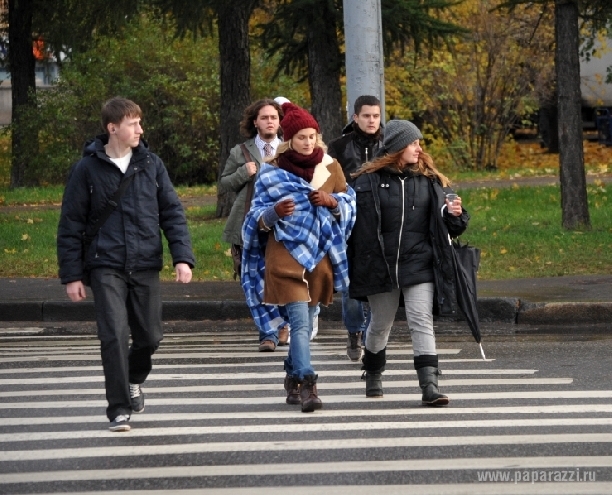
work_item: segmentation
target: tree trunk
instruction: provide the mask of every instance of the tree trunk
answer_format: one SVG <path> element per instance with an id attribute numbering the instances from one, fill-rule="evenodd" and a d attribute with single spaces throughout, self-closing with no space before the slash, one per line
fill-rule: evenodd
<path id="1" fill-rule="evenodd" d="M 249 35 L 248 23 L 257 0 L 234 0 L 226 2 L 218 11 L 219 48 L 220 58 L 220 92 L 221 96 L 220 113 L 220 151 L 218 173 L 219 179 L 230 151 L 235 145 L 244 140 L 240 135 L 239 126 L 245 109 L 250 103 L 250 68 Z M 223 193 L 218 188 L 216 217 L 228 216 L 235 199 L 235 193 Z"/>
<path id="2" fill-rule="evenodd" d="M 590 228 L 590 221 L 588 207 L 584 162 L 581 105 L 579 48 L 579 12 L 576 3 L 570 0 L 555 0 L 556 71 L 558 98 L 558 124 L 562 220 L 563 227 L 567 229 Z"/>
<path id="3" fill-rule="evenodd" d="M 9 20 L 9 64 L 11 77 L 12 97 L 12 160 L 10 188 L 26 186 L 26 174 L 29 158 L 38 149 L 37 134 L 27 127 L 29 123 L 25 121 L 24 111 L 34 104 L 35 86 L 35 60 L 33 52 L 32 23 L 34 8 L 34 0 L 8 0 Z"/>
<path id="4" fill-rule="evenodd" d="M 323 135 L 323 139 L 326 143 L 335 138 L 341 136 L 343 125 L 342 96 L 339 79 L 341 63 L 341 57 L 338 46 L 337 28 L 335 13 L 326 8 L 321 15 L 313 16 L 309 26 L 308 37 L 308 64 L 309 84 L 312 104 L 311 111 L 319 124 Z M 329 2 L 324 2 L 326 7 Z"/>

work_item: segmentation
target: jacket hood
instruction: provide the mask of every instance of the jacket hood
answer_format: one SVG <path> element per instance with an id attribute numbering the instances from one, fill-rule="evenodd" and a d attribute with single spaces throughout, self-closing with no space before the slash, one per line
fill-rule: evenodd
<path id="1" fill-rule="evenodd" d="M 99 153 L 106 154 L 104 147 L 108 142 L 109 138 L 107 134 L 102 134 L 97 136 L 86 141 L 83 149 L 82 156 L 90 156 Z M 147 151 L 149 147 L 147 142 L 141 138 L 138 147 L 134 148 L 134 152 L 138 153 Z"/>

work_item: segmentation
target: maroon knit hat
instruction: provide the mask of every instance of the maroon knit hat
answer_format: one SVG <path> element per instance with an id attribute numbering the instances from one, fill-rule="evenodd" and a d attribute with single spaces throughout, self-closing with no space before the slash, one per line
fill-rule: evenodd
<path id="1" fill-rule="evenodd" d="M 284 116 L 281 122 L 281 127 L 283 131 L 283 140 L 288 141 L 299 131 L 308 128 L 314 128 L 319 133 L 320 129 L 318 124 L 314 117 L 306 110 L 290 102 L 287 102 L 282 105 Z"/>

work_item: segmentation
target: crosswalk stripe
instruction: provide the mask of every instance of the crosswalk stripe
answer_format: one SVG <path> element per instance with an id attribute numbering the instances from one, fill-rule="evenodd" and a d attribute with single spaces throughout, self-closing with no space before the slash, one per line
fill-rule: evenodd
<path id="1" fill-rule="evenodd" d="M 268 379 L 283 380 L 286 372 L 261 372 L 239 373 L 201 373 L 197 374 L 175 373 L 161 373 L 153 371 L 147 380 L 148 384 L 153 381 L 182 380 L 240 380 Z M 55 377 L 51 378 L 13 378 L 0 379 L 0 385 L 20 385 L 80 383 L 103 382 L 105 378 L 101 375 L 89 375 L 87 376 Z M 475 369 L 470 370 L 462 369 L 449 369 L 442 372 L 442 376 L 453 375 L 518 375 L 534 374 L 539 370 L 488 369 L 481 370 Z M 361 370 L 334 370 L 330 372 L 335 377 L 357 377 L 361 376 Z M 414 376 L 417 372 L 413 369 L 406 370 L 391 370 L 385 371 L 384 376 Z M 325 380 L 323 373 L 320 378 L 322 384 Z"/>
<path id="2" fill-rule="evenodd" d="M 465 393 L 453 393 L 450 398 L 453 403 L 463 400 L 496 400 L 531 399 L 535 400 L 552 399 L 584 399 L 591 400 L 595 398 L 606 399 L 612 398 L 612 391 L 608 390 L 569 391 L 558 390 L 560 391 L 528 391 Z M 203 406 L 214 405 L 243 405 L 247 402 L 251 405 L 276 404 L 283 401 L 283 397 L 275 397 L 257 397 L 239 398 L 235 397 L 223 398 L 210 397 L 198 398 L 147 399 L 147 404 L 159 406 L 197 405 Z M 0 410 L 9 409 L 41 409 L 106 407 L 106 401 L 98 400 L 81 400 L 77 401 L 48 401 L 8 402 L 0 403 Z M 421 394 L 413 394 L 386 394 L 381 398 L 373 399 L 361 394 L 347 395 L 327 395 L 321 397 L 324 403 L 333 404 L 351 403 L 394 402 L 421 403 Z"/>
<path id="3" fill-rule="evenodd" d="M 217 368 L 254 367 L 279 366 L 283 364 L 279 362 L 271 362 L 253 361 L 252 362 L 228 363 L 172 364 L 174 365 L 154 364 L 154 370 L 169 369 L 175 370 L 180 369 Z M 0 369 L 0 375 L 5 374 L 40 373 L 45 374 L 59 372 L 101 372 L 103 368 L 100 364 L 99 366 L 81 366 L 59 367 L 22 368 L 14 369 Z M 344 365 L 350 364 L 347 358 L 340 360 L 311 360 L 312 366 L 321 366 Z M 455 358 L 453 359 L 439 359 L 439 363 L 447 364 L 468 363 L 486 363 L 481 358 L 475 359 L 468 359 Z M 387 360 L 387 367 L 396 364 L 404 364 L 413 365 L 413 360 Z M 353 362 L 356 369 L 360 369 L 362 362 Z M 487 359 L 487 363 L 495 360 L 493 359 Z"/>
<path id="4" fill-rule="evenodd" d="M 439 408 L 435 410 L 436 416 L 462 416 L 467 414 L 502 415 L 514 414 L 527 415 L 534 414 L 538 415 L 557 414 L 612 414 L 612 404 L 567 404 L 561 405 L 474 407 L 457 407 Z M 429 416 L 433 413 L 429 408 L 375 409 L 342 409 L 338 410 L 322 409 L 315 415 L 302 414 L 299 408 L 282 411 L 282 419 L 294 419 L 299 418 L 303 421 L 319 421 L 325 418 L 336 418 L 396 416 Z M 173 412 L 171 416 L 167 414 L 155 414 L 147 413 L 143 419 L 149 422 L 207 421 L 245 419 L 268 420 L 273 419 L 278 421 L 281 417 L 278 411 L 249 411 L 247 412 L 231 412 L 181 413 Z M 77 416 L 2 418 L 2 426 L 25 426 L 49 424 L 99 423 L 107 421 L 100 415 L 82 416 Z"/>
<path id="5" fill-rule="evenodd" d="M 72 352 L 79 350 L 93 352 L 99 352 L 101 346 L 97 343 L 88 343 L 84 344 L 78 344 L 72 343 L 61 345 L 55 345 L 52 343 L 43 346 L 27 345 L 29 346 L 4 344 L 0 355 L 7 355 L 17 352 L 23 353 L 48 352 L 58 353 L 67 352 Z M 216 345 L 208 344 L 197 344 L 187 343 L 181 344 L 175 343 L 168 345 L 161 345 L 157 352 L 162 353 L 171 351 L 190 350 L 234 350 L 238 351 L 251 350 L 259 352 L 256 348 L 258 342 L 252 339 L 244 339 L 244 343 L 221 343 L 223 338 L 218 338 L 213 341 Z M 311 349 L 337 349 L 346 350 L 346 345 L 339 346 L 335 342 L 325 343 L 320 342 L 311 344 Z M 388 349 L 411 349 L 412 345 L 407 344 L 397 345 L 389 344 Z"/>
<path id="6" fill-rule="evenodd" d="M 251 391 L 282 390 L 281 382 L 268 384 L 249 384 L 193 386 L 171 387 L 146 387 L 146 392 L 153 394 L 176 393 L 191 393 Z M 534 386 L 549 385 L 567 385 L 574 381 L 570 378 L 544 378 L 522 379 L 484 379 L 466 379 L 446 380 L 440 385 L 445 387 L 468 386 L 497 386 L 520 385 Z M 0 392 L 0 397 L 20 397 L 64 395 L 100 395 L 105 393 L 104 389 L 55 389 L 51 390 L 25 390 L 6 392 Z M 317 384 L 319 392 L 329 390 L 365 389 L 364 382 L 341 382 L 329 383 L 321 381 Z M 384 387 L 388 389 L 395 388 L 418 388 L 418 381 L 414 380 L 406 381 L 395 380 L 384 382 Z M 48 383 L 53 383 L 53 379 L 49 379 Z"/>
<path id="7" fill-rule="evenodd" d="M 136 479 L 146 479 L 223 476 L 259 476 L 263 472 L 270 476 L 270 467 L 274 466 L 274 473 L 290 473 L 292 477 L 308 474 L 327 474 L 421 471 L 476 470 L 504 469 L 519 470 L 528 470 L 549 468 L 568 469 L 587 468 L 591 469 L 612 467 L 612 456 L 552 456 L 548 457 L 512 457 L 436 459 L 434 464 L 431 459 L 421 459 L 382 461 L 353 461 L 308 463 L 302 462 L 285 464 L 277 463 L 272 465 L 260 464 L 245 464 L 233 465 L 156 467 L 117 469 L 50 471 L 0 474 L 0 484 L 17 483 L 32 483 L 66 481 L 82 481 Z"/>
<path id="8" fill-rule="evenodd" d="M 486 483 L 472 483 L 412 485 L 384 485 L 384 491 L 385 495 L 450 495 L 523 495 L 527 492 L 531 495 L 599 495 L 612 493 L 612 482 L 590 482 L 548 483 L 542 482 L 528 485 L 528 491 L 525 483 Z M 155 495 L 287 495 L 287 486 L 258 486 L 254 487 L 211 488 L 164 490 L 155 490 Z M 291 486 L 291 495 L 311 495 L 314 491 L 326 495 L 370 495 L 378 493 L 381 489 L 381 485 L 317 485 L 315 490 L 310 486 Z M 151 495 L 151 491 L 141 490 L 125 491 L 111 493 L 115 495 Z M 95 492 L 70 492 L 71 495 L 105 495 L 112 492 L 97 491 Z"/>
<path id="9" fill-rule="evenodd" d="M 278 358 L 279 354 L 282 356 L 287 353 L 287 347 L 276 347 L 275 352 L 265 353 L 261 353 L 254 349 L 250 352 L 218 352 L 178 353 L 156 353 L 153 360 L 180 359 L 246 358 L 271 359 Z M 85 355 L 78 356 L 60 355 L 50 353 L 43 356 L 39 355 L 25 355 L 21 356 L 0 358 L 0 363 L 39 361 L 49 362 L 54 361 L 73 361 L 78 360 L 99 361 L 100 357 L 93 354 L 89 356 Z M 337 350 L 325 350 L 319 351 L 313 350 L 310 356 L 346 356 L 345 348 Z M 396 350 L 392 349 L 386 353 L 388 356 L 407 355 L 413 355 L 412 350 Z M 438 349 L 438 355 L 455 355 L 460 353 L 462 349 Z"/>
<path id="10" fill-rule="evenodd" d="M 157 445 L 154 450 L 149 446 L 125 446 L 87 447 L 59 449 L 19 450 L 0 452 L 0 462 L 18 462 L 38 460 L 88 458 L 94 457 L 180 455 L 198 453 L 229 452 L 275 452 L 298 451 L 367 449 L 372 448 L 428 447 L 432 445 L 441 447 L 492 445 L 520 445 L 574 443 L 612 443 L 612 433 L 583 433 L 577 434 L 568 433 L 562 434 L 459 436 L 429 437 L 361 438 L 301 441 L 293 440 L 286 441 L 226 442 L 188 443 L 181 444 Z"/>
<path id="11" fill-rule="evenodd" d="M 554 418 L 520 419 L 433 421 L 364 422 L 342 423 L 327 423 L 305 424 L 299 423 L 300 432 L 338 432 L 355 431 L 437 429 L 448 428 L 471 428 L 475 429 L 492 428 L 518 428 L 552 426 L 612 426 L 612 418 L 590 418 Z M 169 427 L 139 428 L 131 430 L 129 434 L 130 438 L 199 435 L 237 434 L 254 433 L 278 433 L 280 426 L 276 424 L 266 425 L 252 425 L 195 427 Z M 51 440 L 117 438 L 117 434 L 106 430 L 82 430 L 78 431 L 0 433 L 0 443 L 16 442 L 49 441 Z M 279 412 L 279 420 L 283 416 Z"/>

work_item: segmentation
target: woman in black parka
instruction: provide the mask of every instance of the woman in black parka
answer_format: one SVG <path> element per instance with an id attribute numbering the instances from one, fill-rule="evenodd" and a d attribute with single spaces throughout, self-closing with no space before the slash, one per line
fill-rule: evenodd
<path id="1" fill-rule="evenodd" d="M 357 194 L 357 220 L 349 241 L 348 253 L 349 259 L 350 297 L 369 301 L 372 312 L 371 322 L 367 332 L 363 367 L 366 383 L 366 397 L 379 397 L 383 395 L 381 377 L 386 361 L 385 350 L 396 312 L 403 295 L 414 352 L 414 364 L 422 391 L 422 405 L 437 406 L 448 404 L 448 397 L 438 392 L 438 362 L 433 325 L 433 312 L 434 300 L 441 312 L 451 312 L 453 290 L 452 285 L 453 275 L 450 239 L 461 234 L 467 227 L 470 215 L 461 207 L 461 197 L 449 202 L 445 195 L 452 192 L 447 178 L 436 169 L 430 156 L 423 152 L 419 140 L 423 139 L 421 132 L 413 123 L 405 120 L 391 120 L 386 125 L 383 145 L 374 161 L 366 164 L 354 175 L 356 179 L 354 188 Z"/>

